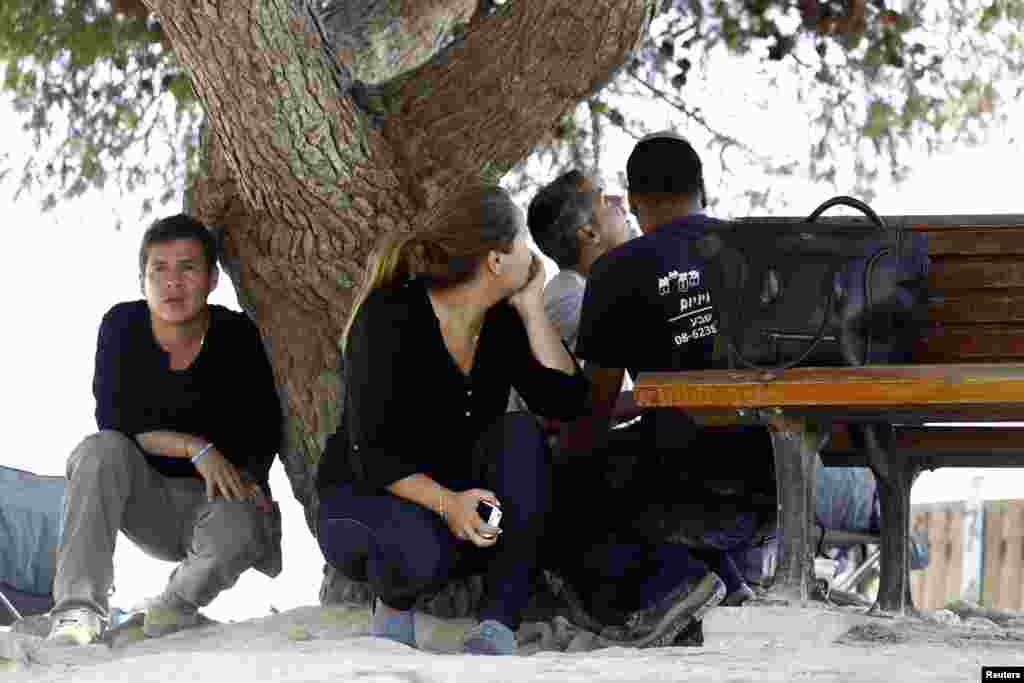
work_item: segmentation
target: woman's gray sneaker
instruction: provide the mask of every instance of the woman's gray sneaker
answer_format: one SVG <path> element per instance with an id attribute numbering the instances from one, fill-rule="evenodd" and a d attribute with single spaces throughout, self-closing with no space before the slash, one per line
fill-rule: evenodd
<path id="1" fill-rule="evenodd" d="M 622 645 L 640 648 L 670 646 L 681 631 L 693 621 L 702 619 L 706 613 L 722 601 L 726 593 L 725 583 L 714 573 L 710 572 L 698 581 L 687 580 L 651 607 L 631 613 L 624 626 L 608 627 L 601 632 L 601 639 L 610 645 Z"/>
<path id="2" fill-rule="evenodd" d="M 467 654 L 490 655 L 511 655 L 517 653 L 517 647 L 515 635 L 506 625 L 494 620 L 485 620 L 468 631 L 465 635 L 463 641 L 463 652 Z"/>
<path id="3" fill-rule="evenodd" d="M 416 648 L 414 614 L 413 610 L 396 610 L 383 605 L 377 597 L 372 602 L 369 629 L 371 636 L 386 638 Z"/>

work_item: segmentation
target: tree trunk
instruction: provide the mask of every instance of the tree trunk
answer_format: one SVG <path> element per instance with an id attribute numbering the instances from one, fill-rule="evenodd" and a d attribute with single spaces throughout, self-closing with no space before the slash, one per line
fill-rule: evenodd
<path id="1" fill-rule="evenodd" d="M 338 11 L 362 18 L 354 27 L 314 13 L 308 0 L 192 0 L 145 0 L 189 75 L 207 114 L 202 169 L 189 181 L 188 209 L 220 233 L 228 272 L 242 304 L 260 328 L 274 371 L 286 418 L 285 440 L 280 453 L 294 491 L 315 534 L 316 502 L 313 479 L 323 445 L 338 424 L 343 396 L 338 353 L 340 336 L 369 251 L 378 236 L 386 231 L 415 229 L 438 204 L 474 177 L 497 178 L 547 135 L 562 114 L 605 84 L 636 49 L 655 10 L 655 0 L 547 0 L 541 3 L 516 0 L 464 24 L 476 2 L 440 0 L 379 3 L 367 0 L 334 3 Z"/>

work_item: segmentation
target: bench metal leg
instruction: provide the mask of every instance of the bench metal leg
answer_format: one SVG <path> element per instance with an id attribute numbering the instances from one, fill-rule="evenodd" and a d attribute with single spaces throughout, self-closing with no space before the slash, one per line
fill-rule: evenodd
<path id="1" fill-rule="evenodd" d="M 805 603 L 810 597 L 814 579 L 812 529 L 814 525 L 814 482 L 817 454 L 815 442 L 802 422 L 766 420 L 770 428 L 776 472 L 779 538 L 779 556 L 773 584 L 767 598 Z"/>
<path id="2" fill-rule="evenodd" d="M 915 461 L 887 450 L 884 446 L 885 434 L 889 429 L 884 426 L 867 425 L 858 430 L 863 439 L 870 467 L 875 475 L 878 487 L 881 512 L 881 537 L 880 584 L 876 607 L 882 611 L 902 615 L 915 612 L 911 593 L 909 559 L 910 495 L 912 484 L 921 470 L 920 465 Z"/>

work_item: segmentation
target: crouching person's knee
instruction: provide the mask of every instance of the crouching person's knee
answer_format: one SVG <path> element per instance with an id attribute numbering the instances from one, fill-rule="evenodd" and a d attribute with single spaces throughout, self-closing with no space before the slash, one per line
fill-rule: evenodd
<path id="1" fill-rule="evenodd" d="M 318 539 L 322 551 L 327 561 L 346 578 L 353 581 L 364 582 L 368 580 L 367 566 L 373 540 L 370 530 L 364 525 L 354 519 L 322 519 L 319 529 Z"/>
<path id="2" fill-rule="evenodd" d="M 250 503 L 229 501 L 225 499 L 216 499 L 206 505 L 198 519 L 193 534 L 193 552 L 208 559 L 221 566 L 225 575 L 235 575 L 254 565 L 262 558 L 268 547 L 268 541 L 261 518 L 264 513 Z"/>
<path id="3" fill-rule="evenodd" d="M 348 518 L 322 520 L 320 528 L 319 541 L 327 561 L 349 580 L 370 583 L 386 604 L 398 608 L 408 608 L 420 593 L 444 581 L 451 569 L 439 547 L 424 537 L 410 538 L 408 545 L 397 545 L 393 543 L 381 543 L 370 528 L 359 520 Z"/>
<path id="4" fill-rule="evenodd" d="M 113 468 L 124 468 L 131 465 L 132 458 L 138 458 L 138 448 L 133 440 L 120 432 L 111 430 L 102 430 L 88 436 L 79 443 L 68 459 L 66 473 L 68 479 Z"/>

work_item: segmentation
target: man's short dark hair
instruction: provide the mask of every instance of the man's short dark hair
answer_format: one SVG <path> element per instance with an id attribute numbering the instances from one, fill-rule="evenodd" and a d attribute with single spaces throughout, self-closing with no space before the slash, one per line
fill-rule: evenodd
<path id="1" fill-rule="evenodd" d="M 636 144 L 627 161 L 627 180 L 629 193 L 636 194 L 684 195 L 695 199 L 699 198 L 702 206 L 707 205 L 701 159 L 690 143 L 684 138 L 669 131 L 647 135 Z"/>
<path id="2" fill-rule="evenodd" d="M 579 170 L 571 170 L 542 188 L 530 202 L 527 213 L 527 224 L 533 239 L 540 250 L 561 268 L 570 268 L 578 265 L 580 257 L 577 229 L 591 222 L 593 214 L 593 197 L 585 182 L 586 178 Z"/>
<path id="3" fill-rule="evenodd" d="M 216 268 L 218 256 L 216 239 L 204 224 L 185 214 L 179 214 L 155 220 L 145 231 L 140 249 L 139 258 L 140 273 L 144 273 L 150 248 L 153 244 L 162 243 L 183 239 L 194 239 L 200 243 L 206 259 L 209 272 L 213 272 Z"/>

